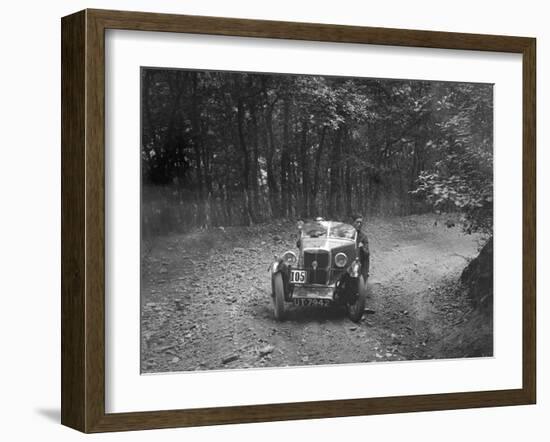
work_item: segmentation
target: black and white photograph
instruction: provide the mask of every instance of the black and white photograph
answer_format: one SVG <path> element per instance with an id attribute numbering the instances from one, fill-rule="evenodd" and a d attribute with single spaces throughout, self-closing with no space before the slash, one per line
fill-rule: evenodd
<path id="1" fill-rule="evenodd" d="M 141 374 L 155 373 L 289 367 L 487 357 L 493 357 L 493 84 L 421 80 L 141 67 L 141 318 Z"/>

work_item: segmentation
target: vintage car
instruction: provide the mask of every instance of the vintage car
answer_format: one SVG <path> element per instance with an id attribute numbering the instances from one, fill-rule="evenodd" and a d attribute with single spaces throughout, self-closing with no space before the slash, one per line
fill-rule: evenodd
<path id="1" fill-rule="evenodd" d="M 298 221 L 298 230 L 297 253 L 291 250 L 287 251 L 271 265 L 272 291 L 275 319 L 280 320 L 285 318 L 285 302 L 301 305 L 341 305 L 347 308 L 348 315 L 352 321 L 357 322 L 361 320 L 366 304 L 368 270 L 362 269 L 359 254 L 360 244 L 356 244 L 356 231 L 353 226 L 341 222 L 318 219 L 308 222 Z"/>

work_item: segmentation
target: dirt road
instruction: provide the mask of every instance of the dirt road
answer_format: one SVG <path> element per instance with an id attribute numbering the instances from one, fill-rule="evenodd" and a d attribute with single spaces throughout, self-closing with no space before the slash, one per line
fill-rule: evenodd
<path id="1" fill-rule="evenodd" d="M 367 307 L 375 313 L 365 314 L 361 323 L 354 324 L 347 317 L 345 311 L 332 308 L 288 306 L 288 319 L 280 324 L 274 320 L 270 291 L 270 275 L 267 270 L 274 257 L 294 246 L 295 224 L 283 223 L 249 227 L 236 227 L 161 237 L 143 247 L 141 300 L 142 304 L 142 373 L 155 372 L 308 365 L 473 356 L 462 349 L 440 345 L 450 331 L 459 336 L 467 331 L 471 309 L 466 299 L 456 288 L 458 277 L 468 261 L 478 253 L 480 237 L 462 234 L 460 227 L 446 227 L 444 218 L 426 216 L 368 220 L 367 231 L 371 247 L 371 274 Z"/>

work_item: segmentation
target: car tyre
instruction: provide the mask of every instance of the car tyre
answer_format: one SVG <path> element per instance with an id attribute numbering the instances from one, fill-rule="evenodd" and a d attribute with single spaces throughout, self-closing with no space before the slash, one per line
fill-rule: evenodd
<path id="1" fill-rule="evenodd" d="M 273 276 L 272 283 L 272 288 L 273 292 L 272 294 L 274 306 L 274 316 L 277 321 L 282 321 L 285 315 L 284 294 L 284 286 L 282 276 L 279 272 Z"/>
<path id="2" fill-rule="evenodd" d="M 348 313 L 349 318 L 354 322 L 359 322 L 363 315 L 365 309 L 367 294 L 367 286 L 364 278 L 361 274 L 358 279 L 357 291 L 357 295 L 354 303 L 348 303 L 347 307 Z"/>

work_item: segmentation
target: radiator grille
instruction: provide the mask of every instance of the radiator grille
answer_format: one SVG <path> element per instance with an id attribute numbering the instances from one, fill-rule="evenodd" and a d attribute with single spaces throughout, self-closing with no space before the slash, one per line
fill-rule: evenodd
<path id="1" fill-rule="evenodd" d="M 323 250 L 317 251 L 304 251 L 304 266 L 308 271 L 308 283 L 313 284 L 327 284 L 328 280 L 330 264 L 330 256 L 328 252 Z M 312 262 L 317 261 L 317 268 L 313 270 Z"/>

